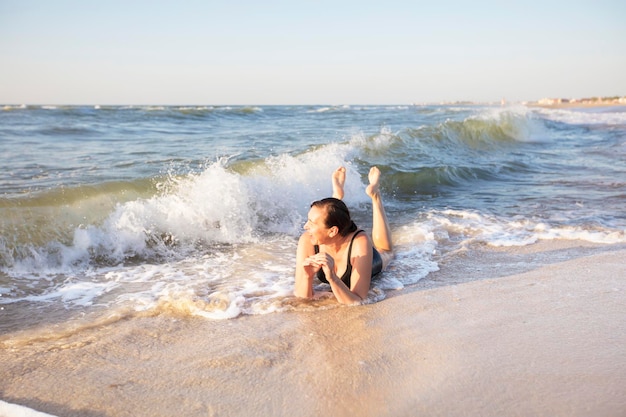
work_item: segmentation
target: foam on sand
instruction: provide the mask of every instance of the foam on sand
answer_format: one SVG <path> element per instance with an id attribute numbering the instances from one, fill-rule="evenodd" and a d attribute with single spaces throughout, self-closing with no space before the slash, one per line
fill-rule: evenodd
<path id="1" fill-rule="evenodd" d="M 22 406 L 15 404 L 8 403 L 0 400 L 0 417 L 54 417 L 53 415 L 41 412 Z"/>

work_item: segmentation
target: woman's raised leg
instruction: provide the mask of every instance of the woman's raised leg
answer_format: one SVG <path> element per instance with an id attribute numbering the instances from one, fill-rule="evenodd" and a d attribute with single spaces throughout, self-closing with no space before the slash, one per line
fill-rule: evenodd
<path id="1" fill-rule="evenodd" d="M 373 213 L 372 238 L 374 247 L 382 254 L 385 253 L 391 253 L 393 249 L 392 245 L 390 229 L 380 193 L 379 188 L 380 172 L 377 167 L 372 167 L 368 175 L 369 183 L 366 189 L 366 194 L 372 199 Z"/>

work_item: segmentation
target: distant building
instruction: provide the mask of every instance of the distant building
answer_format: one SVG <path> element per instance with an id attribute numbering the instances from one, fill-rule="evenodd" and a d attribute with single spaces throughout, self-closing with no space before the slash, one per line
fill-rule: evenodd
<path id="1" fill-rule="evenodd" d="M 539 99 L 538 104 L 543 105 L 552 105 L 565 103 L 569 103 L 570 101 L 569 99 L 565 98 L 544 98 L 540 100 Z"/>

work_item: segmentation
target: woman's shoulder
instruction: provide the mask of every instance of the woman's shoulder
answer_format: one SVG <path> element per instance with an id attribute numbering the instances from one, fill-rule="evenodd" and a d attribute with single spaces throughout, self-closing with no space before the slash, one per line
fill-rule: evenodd
<path id="1" fill-rule="evenodd" d="M 369 236 L 364 230 L 359 230 L 355 232 L 352 238 L 352 242 L 353 252 L 356 250 L 366 250 L 368 246 L 372 247 L 372 244 Z"/>
<path id="2" fill-rule="evenodd" d="M 310 242 L 310 238 L 306 232 L 305 232 L 301 234 L 298 241 L 299 244 L 310 244 L 312 247 L 312 243 Z"/>
<path id="3" fill-rule="evenodd" d="M 306 232 L 302 234 L 301 235 L 298 241 L 298 250 L 301 250 L 308 255 L 315 253 L 315 246 L 311 241 L 310 237 Z"/>
<path id="4" fill-rule="evenodd" d="M 358 230 L 354 232 L 353 237 L 354 240 L 360 239 L 363 240 L 363 239 L 368 240 L 370 239 L 368 234 L 365 230 L 361 229 L 358 229 Z"/>

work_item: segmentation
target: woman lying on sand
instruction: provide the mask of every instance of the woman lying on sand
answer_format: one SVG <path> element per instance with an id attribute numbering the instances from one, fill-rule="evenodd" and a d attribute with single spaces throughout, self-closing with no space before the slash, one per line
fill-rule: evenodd
<path id="1" fill-rule="evenodd" d="M 298 243 L 294 293 L 297 297 L 314 298 L 313 283 L 315 276 L 321 281 L 329 283 L 332 291 L 338 301 L 344 304 L 352 304 L 360 302 L 367 297 L 372 277 L 386 268 L 393 256 L 391 235 L 379 190 L 380 170 L 376 167 L 372 167 L 369 173 L 369 184 L 365 191 L 372 200 L 373 210 L 372 242 L 367 234 L 352 221 L 347 207 L 343 201 L 346 172 L 344 167 L 340 167 L 332 173 L 333 197 L 312 202 L 305 227 L 305 231 L 300 238 Z M 344 271 L 339 276 L 338 271 Z"/>

